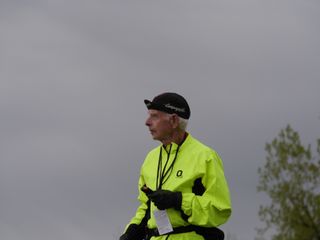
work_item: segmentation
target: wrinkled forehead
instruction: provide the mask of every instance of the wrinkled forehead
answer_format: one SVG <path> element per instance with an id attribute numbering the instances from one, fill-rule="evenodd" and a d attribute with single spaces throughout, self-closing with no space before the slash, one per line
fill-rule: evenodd
<path id="1" fill-rule="evenodd" d="M 148 112 L 151 116 L 151 114 L 154 115 L 161 115 L 166 113 L 164 112 L 159 110 L 153 109 L 148 109 Z"/>
<path id="2" fill-rule="evenodd" d="M 167 113 L 159 110 L 153 109 L 148 109 L 148 112 L 149 116 L 168 116 L 171 115 Z"/>

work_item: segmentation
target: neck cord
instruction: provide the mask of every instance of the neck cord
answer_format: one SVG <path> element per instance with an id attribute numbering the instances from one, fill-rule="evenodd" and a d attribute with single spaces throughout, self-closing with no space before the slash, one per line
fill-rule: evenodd
<path id="1" fill-rule="evenodd" d="M 157 183 L 157 189 L 161 189 L 163 184 L 168 180 L 172 172 L 174 164 L 176 160 L 180 146 L 181 145 L 178 145 L 174 158 L 171 164 L 167 170 L 166 170 L 168 162 L 169 162 L 171 150 L 172 148 L 172 144 L 171 144 L 168 152 L 167 153 L 167 159 L 165 163 L 163 170 L 162 167 L 162 146 L 160 149 L 158 164 L 157 175 L 157 180 L 156 185 Z"/>

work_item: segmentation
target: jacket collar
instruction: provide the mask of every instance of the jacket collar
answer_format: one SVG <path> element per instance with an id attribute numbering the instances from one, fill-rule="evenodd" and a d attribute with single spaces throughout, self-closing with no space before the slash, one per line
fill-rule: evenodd
<path id="1" fill-rule="evenodd" d="M 178 144 L 173 142 L 170 144 L 166 146 L 162 145 L 161 146 L 166 153 L 171 152 L 169 153 L 171 154 L 175 154 L 178 148 L 179 147 L 179 151 L 181 151 L 184 147 L 185 149 L 185 147 L 190 141 L 192 137 L 190 133 L 186 132 L 186 136 L 187 135 L 184 140 L 180 145 L 180 148 L 179 145 Z M 170 147 L 171 147 L 171 151 L 170 152 Z"/>

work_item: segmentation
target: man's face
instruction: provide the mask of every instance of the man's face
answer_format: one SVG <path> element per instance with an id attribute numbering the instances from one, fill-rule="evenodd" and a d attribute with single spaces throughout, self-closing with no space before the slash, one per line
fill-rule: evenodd
<path id="1" fill-rule="evenodd" d="M 148 116 L 146 120 L 145 125 L 148 126 L 150 132 L 154 140 L 158 140 L 164 143 L 172 136 L 172 133 L 174 129 L 169 115 L 163 112 L 156 110 L 152 109 L 148 110 Z"/>

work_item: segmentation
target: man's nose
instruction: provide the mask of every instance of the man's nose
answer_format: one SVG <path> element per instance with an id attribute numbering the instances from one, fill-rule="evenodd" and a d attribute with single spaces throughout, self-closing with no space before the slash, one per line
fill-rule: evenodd
<path id="1" fill-rule="evenodd" d="M 145 124 L 146 126 L 150 126 L 150 118 L 148 117 L 145 122 Z"/>

